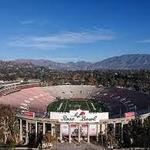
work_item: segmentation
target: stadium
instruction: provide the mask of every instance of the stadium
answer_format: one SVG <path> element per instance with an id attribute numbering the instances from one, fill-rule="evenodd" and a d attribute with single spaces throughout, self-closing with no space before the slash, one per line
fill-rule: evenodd
<path id="1" fill-rule="evenodd" d="M 150 115 L 149 114 L 150 96 L 146 94 L 127 89 L 121 88 L 106 88 L 102 86 L 82 85 L 62 85 L 42 87 L 37 84 L 13 84 L 5 87 L 1 89 L 0 94 L 0 104 L 9 105 L 17 110 L 17 116 L 19 123 L 19 136 L 24 145 L 30 144 L 32 138 L 29 134 L 34 133 L 34 139 L 35 141 L 39 140 L 39 136 L 40 134 L 44 135 L 48 132 L 53 136 L 58 139 L 59 143 L 68 142 L 79 142 L 79 143 L 83 141 L 89 143 L 93 141 L 99 141 L 101 133 L 107 136 L 107 132 L 110 125 L 114 126 L 113 127 L 114 134 L 118 134 L 117 129 L 118 127 L 120 131 L 119 133 L 122 138 L 123 134 L 123 126 L 128 123 L 132 119 L 134 119 L 136 115 L 140 115 L 143 119 Z"/>

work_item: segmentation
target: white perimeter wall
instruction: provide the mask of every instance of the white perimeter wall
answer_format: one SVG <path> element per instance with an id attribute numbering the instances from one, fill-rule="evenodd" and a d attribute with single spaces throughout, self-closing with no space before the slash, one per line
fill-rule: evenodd
<path id="1" fill-rule="evenodd" d="M 60 121 L 58 122 L 66 122 L 70 123 L 68 122 L 84 123 L 95 123 L 101 121 L 99 120 L 109 119 L 109 114 L 108 112 L 98 113 L 91 113 L 88 111 L 86 111 L 78 109 L 79 110 L 73 110 L 69 112 L 50 112 L 50 119 L 55 119 Z"/>

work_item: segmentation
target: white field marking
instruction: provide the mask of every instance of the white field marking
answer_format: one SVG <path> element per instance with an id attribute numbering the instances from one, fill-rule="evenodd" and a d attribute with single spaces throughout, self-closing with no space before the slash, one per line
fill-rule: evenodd
<path id="1" fill-rule="evenodd" d="M 94 110 L 96 110 L 96 109 L 93 103 L 91 101 L 91 104 Z"/>
<path id="2" fill-rule="evenodd" d="M 59 106 L 58 110 L 60 110 L 62 106 L 63 103 L 62 102 Z"/>
<path id="3" fill-rule="evenodd" d="M 68 100 L 65 101 L 67 101 L 65 106 L 64 110 L 65 112 L 67 107 L 68 101 Z"/>
<path id="4" fill-rule="evenodd" d="M 86 102 L 89 112 L 91 110 L 88 103 L 87 104 L 87 100 Z"/>
<path id="5" fill-rule="evenodd" d="M 100 112 L 102 112 L 101 106 L 99 109 Z"/>

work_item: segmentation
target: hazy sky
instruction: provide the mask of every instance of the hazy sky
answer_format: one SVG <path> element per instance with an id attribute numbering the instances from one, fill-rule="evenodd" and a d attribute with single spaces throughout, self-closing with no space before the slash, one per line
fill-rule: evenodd
<path id="1" fill-rule="evenodd" d="M 0 59 L 32 58 L 36 59 L 40 58 L 49 59 L 57 61 L 77 61 L 81 60 L 92 61 L 97 61 L 112 56 L 133 53 L 150 53 L 150 0 L 0 0 Z"/>

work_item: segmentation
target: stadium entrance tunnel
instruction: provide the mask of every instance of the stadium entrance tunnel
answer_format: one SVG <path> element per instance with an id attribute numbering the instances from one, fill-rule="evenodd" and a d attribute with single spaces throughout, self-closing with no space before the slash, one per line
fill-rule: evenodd
<path id="1" fill-rule="evenodd" d="M 19 122 L 20 130 L 19 128 L 20 132 L 20 139 L 24 145 L 25 145 L 31 148 L 36 147 L 38 147 L 38 145 L 42 145 L 42 141 L 51 142 L 51 141 L 55 141 L 56 139 L 56 133 L 58 136 L 59 131 L 58 128 L 59 130 L 59 125 L 55 125 L 52 123 L 39 122 L 35 121 L 19 119 L 20 120 Z"/>

